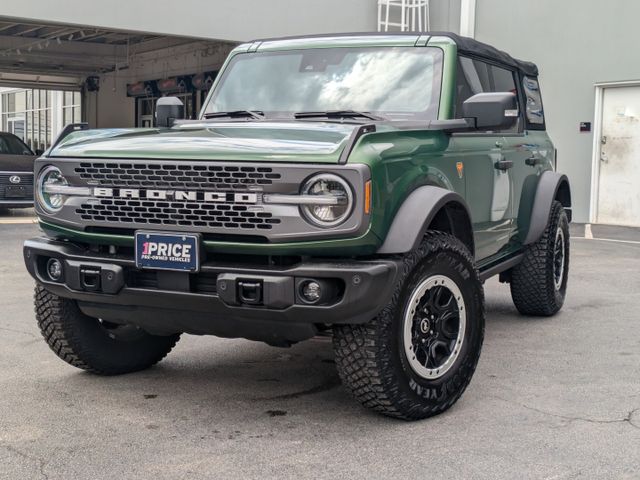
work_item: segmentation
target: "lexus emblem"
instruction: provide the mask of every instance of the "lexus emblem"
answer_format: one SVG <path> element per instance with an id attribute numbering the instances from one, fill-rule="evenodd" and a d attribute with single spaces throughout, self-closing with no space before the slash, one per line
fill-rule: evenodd
<path id="1" fill-rule="evenodd" d="M 21 181 L 21 177 L 16 175 L 9 177 L 9 181 L 13 184 L 19 184 Z"/>

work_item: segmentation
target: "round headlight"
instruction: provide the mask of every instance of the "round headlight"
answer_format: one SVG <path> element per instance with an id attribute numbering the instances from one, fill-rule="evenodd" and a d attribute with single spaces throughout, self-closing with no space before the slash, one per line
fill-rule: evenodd
<path id="1" fill-rule="evenodd" d="M 66 186 L 69 184 L 58 168 L 54 166 L 48 166 L 42 170 L 39 176 L 37 184 L 37 196 L 40 206 L 47 211 L 52 213 L 58 211 L 62 208 L 65 197 L 62 193 L 53 193 L 49 187 Z"/>
<path id="2" fill-rule="evenodd" d="M 319 201 L 316 205 L 311 201 L 302 207 L 302 211 L 307 220 L 318 226 L 325 227 L 332 227 L 340 224 L 346 220 L 352 211 L 353 205 L 353 194 L 351 189 L 347 182 L 339 176 L 331 174 L 320 174 L 309 179 L 304 185 L 301 193 L 306 196 L 318 197 Z"/>

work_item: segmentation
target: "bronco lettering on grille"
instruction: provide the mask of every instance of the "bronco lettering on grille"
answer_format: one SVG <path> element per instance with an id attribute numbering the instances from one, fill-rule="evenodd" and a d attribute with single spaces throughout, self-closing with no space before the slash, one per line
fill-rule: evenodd
<path id="1" fill-rule="evenodd" d="M 165 190 L 153 190 L 122 188 L 94 188 L 93 193 L 94 197 L 105 198 L 140 199 L 161 200 L 173 199 L 179 201 L 198 201 L 206 203 L 235 203 L 254 204 L 258 202 L 258 195 L 255 193 L 239 193 L 199 191 Z"/>

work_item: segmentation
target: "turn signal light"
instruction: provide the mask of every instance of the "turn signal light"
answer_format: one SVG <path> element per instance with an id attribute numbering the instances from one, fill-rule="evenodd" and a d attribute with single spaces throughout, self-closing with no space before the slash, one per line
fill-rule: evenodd
<path id="1" fill-rule="evenodd" d="M 364 213 L 368 215 L 369 213 L 370 215 L 371 207 L 371 180 L 370 180 L 365 183 L 365 188 L 364 209 Z"/>

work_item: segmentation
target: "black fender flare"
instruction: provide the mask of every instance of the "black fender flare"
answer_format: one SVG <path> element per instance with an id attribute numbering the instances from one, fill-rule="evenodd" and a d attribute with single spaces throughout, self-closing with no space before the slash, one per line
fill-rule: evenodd
<path id="1" fill-rule="evenodd" d="M 398 210 L 382 245 L 376 253 L 383 254 L 398 254 L 405 253 L 417 248 L 434 218 L 445 206 L 451 205 L 464 209 L 464 225 L 459 226 L 468 234 L 467 246 L 474 255 L 473 234 L 470 211 L 463 197 L 454 192 L 438 186 L 426 185 L 417 188 L 408 195 Z"/>
<path id="2" fill-rule="evenodd" d="M 561 188 L 567 188 L 567 193 L 566 198 L 561 199 L 564 207 L 568 209 L 569 222 L 571 219 L 571 213 L 570 209 L 571 205 L 570 184 L 566 175 L 550 171 L 544 171 L 541 176 L 537 186 L 530 218 L 530 225 L 523 243 L 524 245 L 528 245 L 537 241 L 547 227 L 552 204 L 558 197 L 558 193 Z"/>

